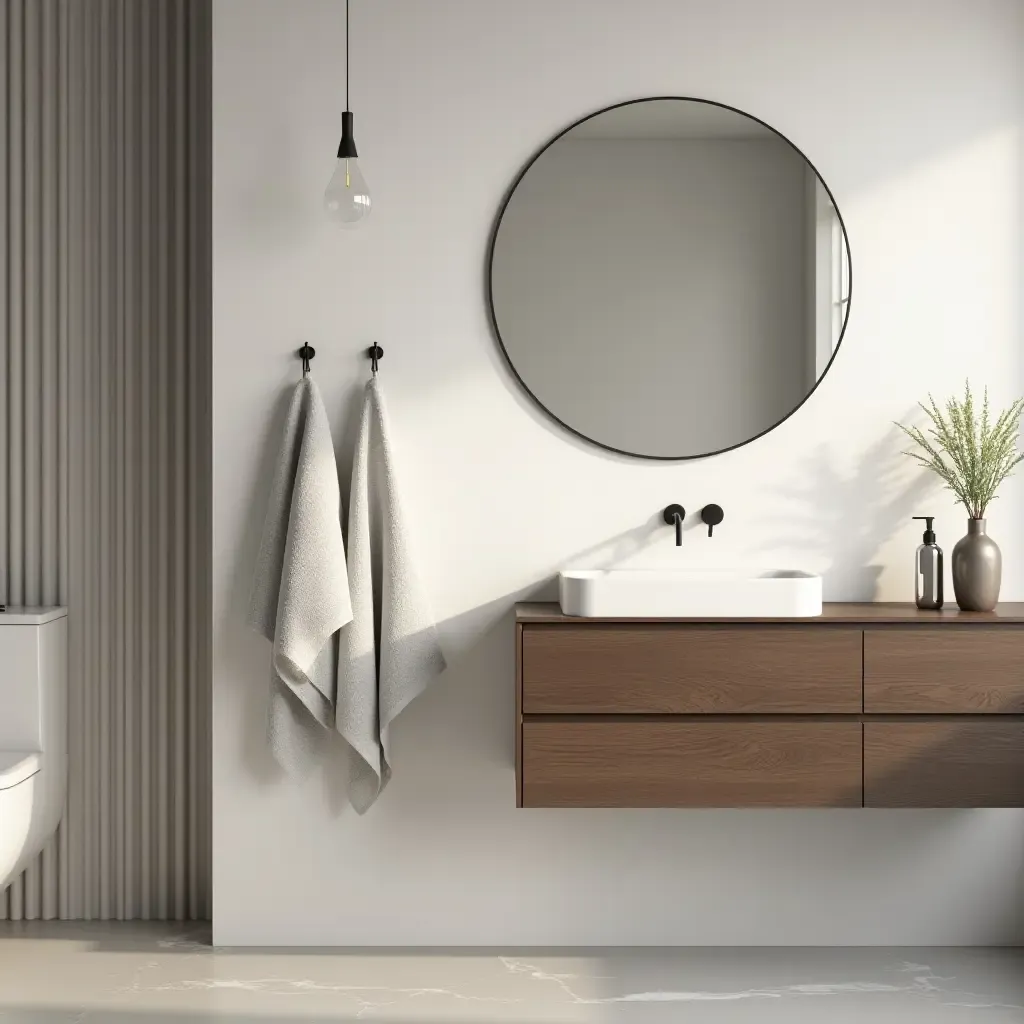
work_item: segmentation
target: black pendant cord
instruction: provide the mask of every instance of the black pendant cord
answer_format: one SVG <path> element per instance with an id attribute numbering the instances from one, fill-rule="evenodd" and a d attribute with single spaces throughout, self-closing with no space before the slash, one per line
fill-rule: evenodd
<path id="1" fill-rule="evenodd" d="M 346 20 L 346 54 L 345 58 L 346 66 L 346 98 L 345 109 L 342 114 L 342 132 L 337 154 L 338 159 L 352 160 L 358 157 L 358 151 L 354 140 L 353 125 L 353 115 L 349 106 L 349 74 L 350 56 L 349 33 L 349 0 L 346 0 L 345 6 Z"/>

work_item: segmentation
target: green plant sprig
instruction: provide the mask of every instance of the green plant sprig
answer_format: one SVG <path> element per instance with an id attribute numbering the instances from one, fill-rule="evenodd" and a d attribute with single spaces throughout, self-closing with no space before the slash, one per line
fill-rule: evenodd
<path id="1" fill-rule="evenodd" d="M 965 507 L 971 518 L 984 519 L 988 505 L 997 497 L 996 491 L 1024 458 L 1018 450 L 1019 422 L 1024 409 L 1024 398 L 1018 399 L 992 422 L 987 387 L 979 416 L 968 381 L 962 401 L 950 397 L 943 412 L 929 393 L 928 404 L 918 403 L 931 422 L 926 433 L 917 427 L 895 424 L 923 450 L 903 453 L 937 474 Z"/>

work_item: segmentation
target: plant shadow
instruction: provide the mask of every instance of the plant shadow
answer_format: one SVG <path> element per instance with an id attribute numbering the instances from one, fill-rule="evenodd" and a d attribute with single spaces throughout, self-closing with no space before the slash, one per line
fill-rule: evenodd
<path id="1" fill-rule="evenodd" d="M 902 528 L 912 516 L 928 512 L 925 501 L 934 497 L 940 484 L 932 474 L 916 468 L 903 454 L 909 440 L 895 423 L 862 453 L 851 472 L 841 470 L 829 444 L 821 443 L 807 457 L 791 480 L 775 489 L 789 511 L 770 525 L 775 531 L 768 542 L 773 545 L 806 552 L 822 564 L 824 600 L 876 601 L 883 568 L 880 552 L 890 538 Z M 903 422 L 914 417 L 913 409 L 903 416 Z"/>

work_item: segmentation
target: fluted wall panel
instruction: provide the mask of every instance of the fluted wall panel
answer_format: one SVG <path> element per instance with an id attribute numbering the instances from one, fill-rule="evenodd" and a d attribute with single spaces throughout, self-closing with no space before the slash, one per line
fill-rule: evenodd
<path id="1" fill-rule="evenodd" d="M 0 306 L 5 376 L 0 391 L 2 491 L 0 498 L 0 598 L 11 604 L 69 605 L 69 790 L 65 817 L 57 837 L 0 899 L 0 915 L 15 919 L 205 918 L 210 915 L 209 485 L 210 481 L 210 13 L 208 0 L 0 0 L 1 140 L 8 158 L 0 161 Z"/>

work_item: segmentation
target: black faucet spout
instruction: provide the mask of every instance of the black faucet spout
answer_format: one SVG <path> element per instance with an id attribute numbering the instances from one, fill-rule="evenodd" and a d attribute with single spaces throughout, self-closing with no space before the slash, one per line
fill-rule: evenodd
<path id="1" fill-rule="evenodd" d="M 686 513 L 684 507 L 678 504 L 673 504 L 666 507 L 663 513 L 664 520 L 667 524 L 675 526 L 676 547 L 682 546 L 682 540 L 683 524 Z"/>

